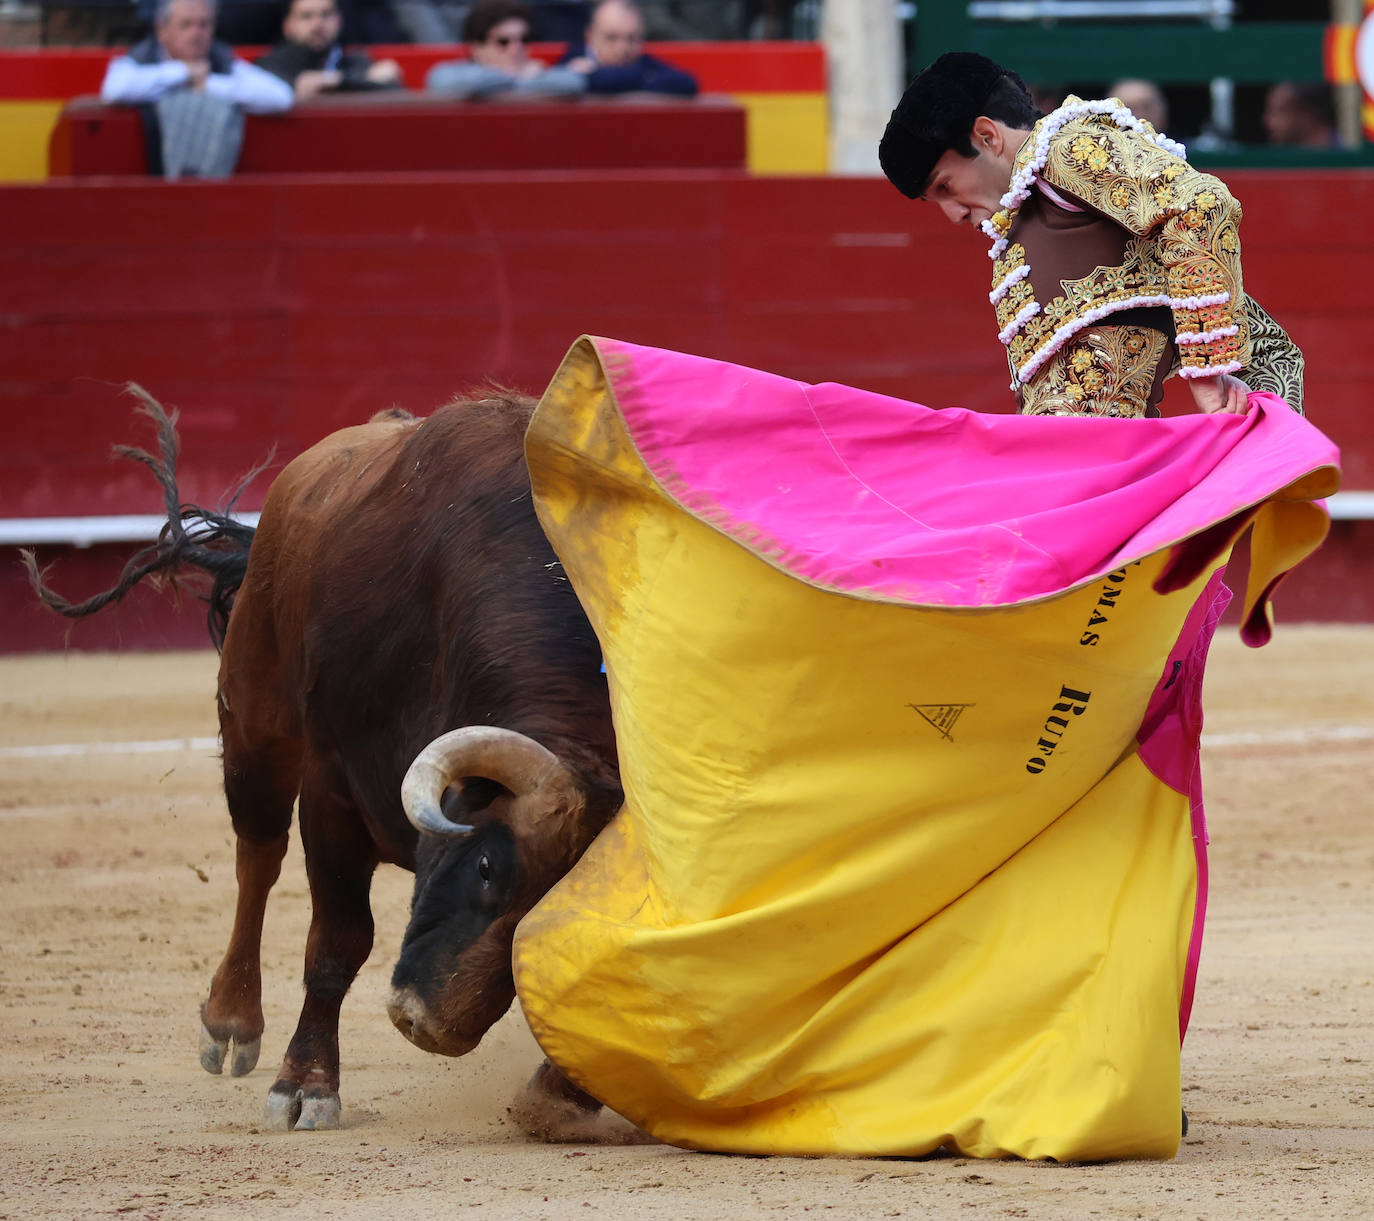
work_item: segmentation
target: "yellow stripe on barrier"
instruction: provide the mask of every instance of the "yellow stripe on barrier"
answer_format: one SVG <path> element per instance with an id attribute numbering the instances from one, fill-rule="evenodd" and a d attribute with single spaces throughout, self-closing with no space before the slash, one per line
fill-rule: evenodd
<path id="1" fill-rule="evenodd" d="M 51 134 L 65 101 L 58 99 L 0 102 L 0 182 L 42 181 L 48 177 L 48 147 Z"/>
<path id="2" fill-rule="evenodd" d="M 822 92 L 796 93 L 737 93 L 733 97 L 745 107 L 747 115 L 747 167 L 752 172 L 762 174 L 824 173 L 828 171 L 828 114 L 827 95 Z"/>

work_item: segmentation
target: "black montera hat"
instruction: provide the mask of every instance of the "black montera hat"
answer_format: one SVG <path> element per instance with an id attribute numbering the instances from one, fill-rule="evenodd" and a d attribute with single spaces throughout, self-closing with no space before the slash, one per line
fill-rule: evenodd
<path id="1" fill-rule="evenodd" d="M 950 148 L 964 145 L 974 122 L 999 79 L 1014 74 L 983 55 L 970 52 L 950 52 L 941 56 L 913 79 L 894 110 L 879 145 L 879 161 L 886 176 L 907 198 L 920 197 L 939 158 Z"/>

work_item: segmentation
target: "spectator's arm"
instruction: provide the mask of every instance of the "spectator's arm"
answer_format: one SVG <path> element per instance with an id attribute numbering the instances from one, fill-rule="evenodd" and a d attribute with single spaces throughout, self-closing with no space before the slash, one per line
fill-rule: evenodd
<path id="1" fill-rule="evenodd" d="M 294 101 L 293 88 L 274 74 L 240 59 L 235 59 L 230 74 L 214 73 L 206 79 L 205 92 L 238 105 L 249 113 L 262 114 L 279 113 L 290 109 Z"/>
<path id="2" fill-rule="evenodd" d="M 512 88 L 516 80 L 506 73 L 465 60 L 438 62 L 427 72 L 424 91 L 456 99 L 485 96 Z"/>
<path id="3" fill-rule="evenodd" d="M 499 70 L 467 61 L 449 61 L 434 65 L 427 74 L 425 88 L 427 92 L 459 99 L 469 98 L 476 99 L 498 98 L 504 95 L 555 97 L 583 93 L 586 89 L 586 79 L 583 74 L 564 68 L 555 67 L 531 72 L 529 76 L 519 78 Z"/>
<path id="4" fill-rule="evenodd" d="M 518 82 L 517 92 L 524 96 L 560 97 L 576 95 L 587 92 L 587 75 L 564 67 L 555 66 L 539 72 Z"/>
<path id="5" fill-rule="evenodd" d="M 103 103 L 113 105 L 140 105 L 152 102 L 173 89 L 185 86 L 190 78 L 188 65 L 180 61 L 171 60 L 156 64 L 139 64 L 127 56 L 118 56 L 109 63 L 99 94 Z"/>
<path id="6" fill-rule="evenodd" d="M 629 64 L 618 66 L 598 66 L 588 74 L 587 83 L 589 93 L 610 94 L 633 92 L 650 92 L 673 96 L 694 97 L 699 88 L 693 76 L 651 56 L 646 55 Z"/>
<path id="7" fill-rule="evenodd" d="M 294 84 L 297 77 L 307 69 L 309 61 L 308 49 L 289 42 L 283 41 L 274 46 L 267 52 L 253 61 L 257 66 L 290 84 Z"/>
<path id="8" fill-rule="evenodd" d="M 341 77 L 340 88 L 346 91 L 369 91 L 404 88 L 399 66 L 394 60 L 388 59 L 373 61 L 367 55 L 358 53 L 346 53 L 342 58 L 338 66 Z"/>

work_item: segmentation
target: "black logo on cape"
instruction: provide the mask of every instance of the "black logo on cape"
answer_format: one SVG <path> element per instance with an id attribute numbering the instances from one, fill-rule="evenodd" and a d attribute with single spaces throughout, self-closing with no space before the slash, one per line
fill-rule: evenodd
<path id="1" fill-rule="evenodd" d="M 976 706 L 972 704 L 913 704 L 907 704 L 923 719 L 939 732 L 942 738 L 953 742 L 952 731 L 958 719 L 965 709 Z"/>

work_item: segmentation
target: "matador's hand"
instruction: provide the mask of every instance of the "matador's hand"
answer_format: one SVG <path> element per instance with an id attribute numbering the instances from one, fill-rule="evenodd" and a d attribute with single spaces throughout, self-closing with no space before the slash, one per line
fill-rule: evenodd
<path id="1" fill-rule="evenodd" d="M 1248 408 L 1248 395 L 1251 389 L 1244 381 L 1227 374 L 1218 374 L 1211 377 L 1186 379 L 1198 410 L 1207 413 L 1223 413 L 1244 414 Z"/>

